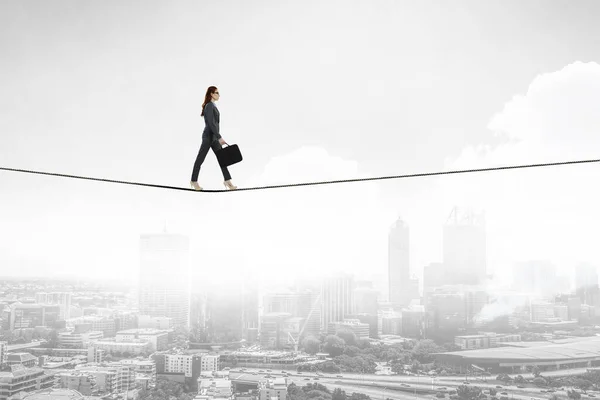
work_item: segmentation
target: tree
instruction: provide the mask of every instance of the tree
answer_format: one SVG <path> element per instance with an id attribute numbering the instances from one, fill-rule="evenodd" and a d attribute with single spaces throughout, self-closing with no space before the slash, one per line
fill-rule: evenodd
<path id="1" fill-rule="evenodd" d="M 140 400 L 163 400 L 167 399 L 186 400 L 190 400 L 195 397 L 195 393 L 184 393 L 184 386 L 179 383 L 162 379 L 159 379 L 154 390 L 146 392 L 145 397 L 140 397 Z"/>
<path id="2" fill-rule="evenodd" d="M 305 352 L 311 354 L 316 354 L 320 349 L 320 343 L 319 339 L 314 336 L 307 336 L 302 343 L 302 346 Z"/>
<path id="3" fill-rule="evenodd" d="M 346 395 L 345 391 L 340 388 L 335 388 L 332 394 L 332 400 L 346 400 Z"/>
<path id="4" fill-rule="evenodd" d="M 538 386 L 545 386 L 546 384 L 546 380 L 543 378 L 539 376 L 535 378 L 534 377 L 533 383 Z"/>
<path id="5" fill-rule="evenodd" d="M 343 354 L 346 355 L 350 357 L 354 357 L 361 353 L 361 351 L 358 347 L 354 346 L 346 346 L 344 350 Z"/>
<path id="6" fill-rule="evenodd" d="M 366 394 L 353 392 L 349 399 L 352 400 L 371 400 L 371 398 L 367 395 Z"/>
<path id="7" fill-rule="evenodd" d="M 460 385 L 457 389 L 457 394 L 459 399 L 464 400 L 474 400 L 478 398 L 482 392 L 480 388 L 475 386 L 473 387 L 465 385 Z"/>
<path id="8" fill-rule="evenodd" d="M 396 361 L 391 363 L 391 369 L 394 374 L 403 374 L 404 372 L 404 366 L 405 364 Z"/>
<path id="9" fill-rule="evenodd" d="M 592 383 L 588 380 L 579 378 L 575 378 L 577 379 L 574 379 L 573 386 L 574 386 L 580 389 L 585 393 L 592 385 Z"/>
<path id="10" fill-rule="evenodd" d="M 323 347 L 324 351 L 328 353 L 331 357 L 335 357 L 340 355 L 343 353 L 345 344 L 344 340 L 339 337 L 335 335 L 330 335 L 326 337 L 325 342 Z"/>
<path id="11" fill-rule="evenodd" d="M 413 361 L 411 369 L 413 373 L 418 373 L 421 368 L 421 365 L 418 360 L 414 360 L 416 361 Z"/>
<path id="12" fill-rule="evenodd" d="M 432 354 L 435 353 L 444 352 L 444 348 L 440 347 L 434 341 L 429 339 L 419 340 L 412 350 L 413 355 L 419 362 L 424 363 L 428 363 L 433 362 L 434 358 Z"/>
<path id="13" fill-rule="evenodd" d="M 451 342 L 447 342 L 449 343 L 444 343 L 442 346 L 446 352 L 451 352 L 458 351 L 462 350 L 461 347 Z"/>
<path id="14" fill-rule="evenodd" d="M 355 346 L 356 344 L 357 338 L 354 332 L 351 330 L 347 328 L 342 328 L 344 329 L 341 329 L 336 332 L 336 336 L 337 336 L 344 340 L 345 344 L 349 345 L 350 346 Z"/>

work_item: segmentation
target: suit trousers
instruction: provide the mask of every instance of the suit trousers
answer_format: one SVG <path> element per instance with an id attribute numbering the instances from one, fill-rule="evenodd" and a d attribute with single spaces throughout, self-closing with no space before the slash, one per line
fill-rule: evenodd
<path id="1" fill-rule="evenodd" d="M 201 166 L 205 159 L 210 148 L 211 148 L 215 154 L 218 150 L 222 149 L 222 146 L 212 133 L 208 135 L 203 134 L 202 138 L 202 142 L 194 164 L 193 169 L 191 180 L 193 182 L 197 182 Z M 225 181 L 230 180 L 231 176 L 229 172 L 227 167 L 222 167 L 221 169 Z"/>

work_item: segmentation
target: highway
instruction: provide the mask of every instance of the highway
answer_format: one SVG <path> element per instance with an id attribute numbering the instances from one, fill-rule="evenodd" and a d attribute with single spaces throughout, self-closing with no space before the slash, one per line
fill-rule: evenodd
<path id="1" fill-rule="evenodd" d="M 320 383 L 332 390 L 338 387 L 344 390 L 349 394 L 356 392 L 367 394 L 373 399 L 383 399 L 390 398 L 395 400 L 424 399 L 436 399 L 435 394 L 440 391 L 452 390 L 465 383 L 465 377 L 453 376 L 438 377 L 422 376 L 386 375 L 339 373 L 335 374 L 323 373 L 319 375 L 312 372 L 304 372 L 286 371 L 289 380 L 300 386 L 310 383 Z M 522 388 L 497 383 L 492 375 L 487 380 L 468 378 L 468 384 L 486 390 L 493 388 L 498 391 L 497 397 L 505 396 L 512 400 L 528 400 L 549 399 L 552 393 L 542 393 L 543 388 L 527 386 Z M 274 369 L 270 370 L 253 368 L 245 368 L 246 372 L 240 373 L 239 368 L 235 368 L 230 371 L 230 379 L 253 380 L 263 379 L 269 374 L 274 377 L 283 377 L 283 371 Z M 555 394 L 566 396 L 566 391 L 556 391 Z M 567 371 L 555 371 L 559 374 L 568 375 Z M 576 374 L 575 370 L 570 374 Z M 549 377 L 549 373 L 543 373 Z"/>

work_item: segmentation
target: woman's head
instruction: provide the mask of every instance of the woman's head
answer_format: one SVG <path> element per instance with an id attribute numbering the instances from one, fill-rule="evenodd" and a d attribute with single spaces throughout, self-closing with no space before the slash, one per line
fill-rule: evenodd
<path id="1" fill-rule="evenodd" d="M 218 100 L 220 96 L 218 89 L 214 86 L 210 86 L 207 90 L 205 96 L 204 101 L 202 105 L 202 112 L 201 114 L 203 117 L 204 113 L 204 109 L 206 104 L 213 100 Z"/>

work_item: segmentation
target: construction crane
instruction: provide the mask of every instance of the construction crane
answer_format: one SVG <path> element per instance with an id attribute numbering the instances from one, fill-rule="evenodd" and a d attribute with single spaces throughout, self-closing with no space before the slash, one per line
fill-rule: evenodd
<path id="1" fill-rule="evenodd" d="M 288 332 L 288 343 L 290 343 L 290 339 L 292 340 L 291 341 L 294 345 L 294 352 L 298 353 L 298 342 L 302 336 L 308 322 L 311 318 L 317 304 L 319 304 L 321 297 L 322 292 L 320 291 L 311 307 L 308 315 L 298 335 L 298 339 L 294 338 L 294 336 L 290 333 L 292 332 Z"/>

